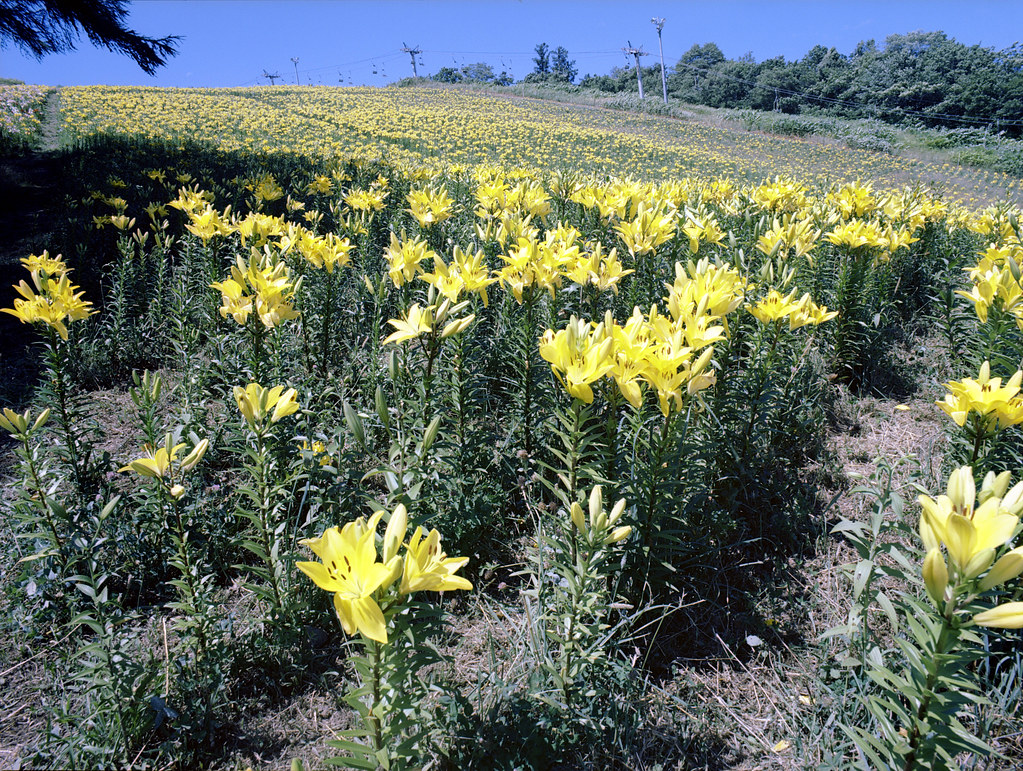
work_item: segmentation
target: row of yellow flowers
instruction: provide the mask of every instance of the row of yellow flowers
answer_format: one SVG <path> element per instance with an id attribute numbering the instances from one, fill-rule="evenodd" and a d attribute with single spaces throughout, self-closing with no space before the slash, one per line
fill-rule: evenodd
<path id="1" fill-rule="evenodd" d="M 865 178 L 886 181 L 892 188 L 911 180 L 922 183 L 947 178 L 947 171 L 922 162 L 791 138 L 773 137 L 737 129 L 607 111 L 580 110 L 554 103 L 513 99 L 500 95 L 424 87 L 376 89 L 354 88 L 152 89 L 102 86 L 66 88 L 61 92 L 65 129 L 72 137 L 108 133 L 172 140 L 203 138 L 226 150 L 268 151 L 285 150 L 319 157 L 358 156 L 407 163 L 477 164 L 482 162 L 537 169 L 571 168 L 604 173 L 608 170 L 663 179 L 691 174 L 706 178 L 719 174 L 749 180 L 780 174 L 821 182 Z M 1007 188 L 1010 180 L 1004 175 L 990 175 L 989 187 Z M 952 183 L 951 196 L 967 200 L 975 190 L 956 192 Z M 852 198 L 846 205 L 854 209 L 858 202 Z"/>

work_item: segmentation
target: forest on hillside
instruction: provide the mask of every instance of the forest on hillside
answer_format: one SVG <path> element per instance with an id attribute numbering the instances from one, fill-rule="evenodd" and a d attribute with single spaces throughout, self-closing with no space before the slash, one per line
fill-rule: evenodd
<path id="1" fill-rule="evenodd" d="M 666 84 L 668 97 L 693 104 L 740 109 L 772 110 L 792 114 L 818 114 L 847 118 L 870 118 L 895 123 L 990 131 L 1018 138 L 1023 130 L 1023 45 L 1016 43 L 1002 50 L 959 42 L 940 31 L 889 35 L 882 45 L 873 40 L 861 41 L 849 55 L 818 44 L 796 62 L 780 56 L 757 62 L 750 53 L 730 60 L 714 42 L 693 45 L 674 65 L 667 63 Z M 522 80 L 526 82 L 576 83 L 577 69 L 564 48 L 551 49 L 544 43 L 537 45 L 534 70 Z M 614 67 L 609 74 L 587 74 L 578 81 L 578 86 L 607 93 L 636 91 L 638 82 L 635 66 Z M 506 73 L 495 74 L 487 64 L 479 63 L 456 70 L 444 67 L 433 79 L 450 82 L 469 81 L 508 82 Z M 640 68 L 645 94 L 661 95 L 661 67 L 655 54 L 641 61 L 651 63 Z"/>

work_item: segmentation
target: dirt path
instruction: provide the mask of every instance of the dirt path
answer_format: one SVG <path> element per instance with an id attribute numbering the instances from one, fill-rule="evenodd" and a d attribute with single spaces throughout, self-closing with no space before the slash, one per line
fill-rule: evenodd
<path id="1" fill-rule="evenodd" d="M 59 94 L 55 92 L 48 97 L 43 109 L 40 147 L 24 155 L 13 157 L 0 157 L 0 241 L 0 308 L 11 308 L 16 296 L 13 287 L 26 277 L 19 259 L 49 248 L 54 226 L 64 215 L 58 191 L 61 161 L 57 153 L 60 122 Z M 28 393 L 37 376 L 34 366 L 27 366 L 29 346 L 35 338 L 30 327 L 8 314 L 0 314 L 0 406 L 17 405 Z"/>
<path id="2" fill-rule="evenodd" d="M 4 238 L 0 240 L 0 279 L 4 285 L 11 265 L 17 266 L 19 259 L 34 251 L 46 248 L 45 240 L 53 219 L 59 214 L 56 197 L 59 169 L 55 154 L 59 147 L 60 109 L 59 88 L 47 98 L 43 109 L 40 147 L 20 157 L 0 158 L 0 232 L 4 233 Z"/>
<path id="3" fill-rule="evenodd" d="M 45 153 L 56 151 L 59 147 L 59 134 L 61 123 L 60 108 L 61 88 L 57 87 L 47 96 L 43 109 L 40 144 L 39 151 Z"/>

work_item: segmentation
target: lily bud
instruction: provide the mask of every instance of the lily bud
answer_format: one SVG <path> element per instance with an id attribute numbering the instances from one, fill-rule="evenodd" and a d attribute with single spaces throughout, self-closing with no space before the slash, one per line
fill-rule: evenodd
<path id="1" fill-rule="evenodd" d="M 1001 501 L 1001 507 L 1014 516 L 1019 517 L 1023 512 L 1023 482 L 1019 482 L 1010 489 L 1006 495 L 1004 495 Z"/>
<path id="2" fill-rule="evenodd" d="M 626 503 L 625 499 L 619 499 L 613 508 L 608 518 L 607 523 L 608 527 L 614 527 L 621 517 L 624 511 Z"/>
<path id="3" fill-rule="evenodd" d="M 445 339 L 451 336 L 464 332 L 471 324 L 475 318 L 475 314 L 471 314 L 464 318 L 455 320 L 447 324 L 444 328 L 441 334 L 441 339 Z"/>
<path id="4" fill-rule="evenodd" d="M 950 475 L 947 488 L 947 494 L 954 507 L 959 511 L 972 507 L 975 499 L 975 485 L 972 468 L 968 466 L 963 466 L 956 470 Z"/>
<path id="5" fill-rule="evenodd" d="M 385 561 L 385 566 L 389 571 L 386 579 L 382 582 L 381 587 L 388 587 L 396 581 L 402 576 L 404 569 L 404 561 L 402 557 L 398 556 L 394 556 L 390 561 Z"/>
<path id="6" fill-rule="evenodd" d="M 33 430 L 37 429 L 44 425 L 48 420 L 50 416 L 50 408 L 47 408 L 38 416 L 33 425 Z"/>
<path id="7" fill-rule="evenodd" d="M 375 408 L 378 416 L 386 429 L 390 428 L 390 419 L 389 410 L 384 392 L 379 385 L 375 388 L 374 398 Z"/>
<path id="8" fill-rule="evenodd" d="M 577 502 L 573 502 L 570 511 L 571 520 L 578 530 L 584 535 L 587 533 L 587 527 L 582 507 Z"/>
<path id="9" fill-rule="evenodd" d="M 255 418 L 255 406 L 250 397 L 250 389 L 244 388 L 236 385 L 233 390 L 236 403 L 240 412 L 247 423 L 252 424 Z"/>
<path id="10" fill-rule="evenodd" d="M 610 534 L 605 541 L 605 544 L 610 545 L 622 541 L 631 535 L 632 530 L 632 526 L 622 526 L 614 529 Z"/>
<path id="11" fill-rule="evenodd" d="M 427 427 L 424 433 L 423 443 L 422 444 L 424 452 L 429 450 L 436 438 L 440 425 L 441 420 L 440 416 L 436 416 Z"/>
<path id="12" fill-rule="evenodd" d="M 992 547 L 981 551 L 974 555 L 963 569 L 963 573 L 966 578 L 971 579 L 978 576 L 982 573 L 990 566 L 994 559 L 995 550 Z"/>
<path id="13" fill-rule="evenodd" d="M 388 353 L 386 364 L 387 366 L 388 376 L 392 382 L 398 382 L 400 372 L 399 363 L 397 357 L 396 352 L 392 350 Z"/>
<path id="14" fill-rule="evenodd" d="M 1023 628 L 1023 602 L 1012 602 L 1003 604 L 992 609 L 975 615 L 972 620 L 980 626 L 1011 629 Z"/>
<path id="15" fill-rule="evenodd" d="M 606 524 L 606 515 L 604 515 L 602 489 L 601 485 L 596 485 L 592 490 L 589 499 L 589 522 L 592 529 L 598 532 L 602 531 Z"/>
<path id="16" fill-rule="evenodd" d="M 387 563 L 395 556 L 403 541 L 407 530 L 407 510 L 404 504 L 399 504 L 391 515 L 385 532 L 383 545 L 382 560 Z"/>
<path id="17" fill-rule="evenodd" d="M 179 484 L 175 484 L 170 488 L 169 493 L 172 498 L 176 500 L 180 500 L 184 495 L 186 491 L 184 487 Z"/>
<path id="18" fill-rule="evenodd" d="M 209 439 L 202 439 L 193 449 L 181 462 L 180 467 L 182 472 L 187 472 L 193 469 L 201 460 L 208 448 L 209 444 Z"/>
<path id="19" fill-rule="evenodd" d="M 922 570 L 925 584 L 928 594 L 936 606 L 940 608 L 943 604 L 945 599 L 944 595 L 948 584 L 948 570 L 943 556 L 939 548 L 929 550 L 924 561 Z"/>
<path id="20" fill-rule="evenodd" d="M 13 435 L 25 433 L 27 426 L 27 413 L 24 415 L 19 414 L 8 408 L 4 408 L 3 413 L 0 417 L 0 427 L 9 432 Z"/>
<path id="21" fill-rule="evenodd" d="M 984 503 L 989 497 L 1003 498 L 1008 488 L 1011 477 L 1011 471 L 1004 471 L 996 476 L 993 472 L 988 472 L 983 482 L 981 490 L 978 495 L 978 503 Z"/>
<path id="22" fill-rule="evenodd" d="M 1023 547 L 1018 547 L 1005 554 L 996 562 L 988 573 L 979 584 L 980 591 L 986 591 L 1018 576 L 1023 572 Z"/>

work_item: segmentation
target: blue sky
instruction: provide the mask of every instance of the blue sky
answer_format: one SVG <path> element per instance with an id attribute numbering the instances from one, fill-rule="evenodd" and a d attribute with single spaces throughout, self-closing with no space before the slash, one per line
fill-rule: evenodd
<path id="1" fill-rule="evenodd" d="M 566 46 L 581 73 L 605 73 L 626 62 L 621 49 L 628 41 L 652 53 L 642 61 L 650 65 L 656 60 L 658 41 L 651 17 L 666 18 L 663 34 L 665 60 L 669 67 L 694 43 L 716 42 L 730 59 L 751 51 L 757 61 L 780 55 L 796 60 L 818 42 L 849 54 L 858 41 L 918 30 L 942 30 L 963 43 L 1005 48 L 1023 34 L 1023 3 L 1013 0 L 942 1 L 938 0 L 845 0 L 709 0 L 616 2 L 553 0 L 290 0 L 142 0 L 131 4 L 130 26 L 147 36 L 182 35 L 177 56 L 153 78 L 144 74 L 130 59 L 81 42 L 77 51 L 36 61 L 11 45 L 0 51 L 0 76 L 49 85 L 129 85 L 229 87 L 267 83 L 262 72 L 279 73 L 287 83 L 295 83 L 297 71 L 302 84 L 382 85 L 412 73 L 409 55 L 399 50 L 405 45 L 422 48 L 420 74 L 436 72 L 439 68 L 483 61 L 520 79 L 532 69 L 533 48 L 538 42 Z"/>

